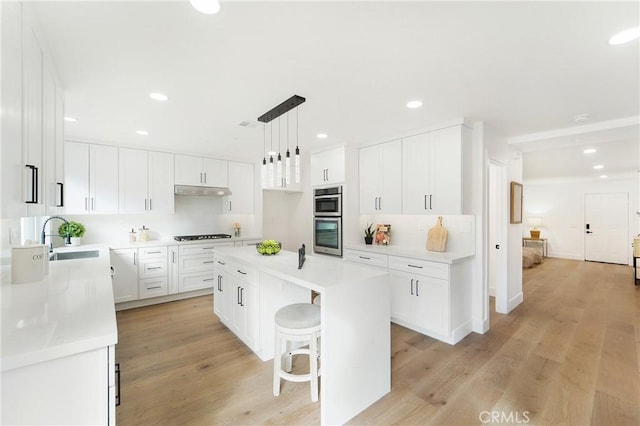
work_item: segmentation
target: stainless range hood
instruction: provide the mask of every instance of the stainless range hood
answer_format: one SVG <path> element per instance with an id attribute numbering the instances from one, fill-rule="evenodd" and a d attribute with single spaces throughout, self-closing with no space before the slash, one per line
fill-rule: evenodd
<path id="1" fill-rule="evenodd" d="M 204 196 L 211 196 L 220 197 L 230 195 L 232 194 L 229 188 L 221 187 L 208 187 L 188 185 L 174 185 L 174 193 L 177 195 Z"/>

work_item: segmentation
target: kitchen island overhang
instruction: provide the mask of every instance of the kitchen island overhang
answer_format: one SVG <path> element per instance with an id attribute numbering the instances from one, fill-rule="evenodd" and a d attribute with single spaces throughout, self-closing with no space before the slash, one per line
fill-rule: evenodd
<path id="1" fill-rule="evenodd" d="M 310 302 L 311 289 L 322 295 L 321 316 L 322 324 L 320 406 L 322 424 L 343 424 L 389 392 L 391 381 L 390 336 L 390 298 L 389 275 L 386 270 L 361 265 L 325 256 L 308 256 L 302 268 L 298 269 L 298 253 L 283 251 L 274 256 L 263 256 L 257 253 L 253 247 L 222 248 L 215 253 L 216 267 L 222 262 L 227 266 L 232 263 L 245 274 L 257 281 L 257 296 L 259 311 L 259 334 L 256 345 L 252 348 L 261 359 L 268 360 L 273 358 L 273 312 L 283 305 L 298 302 Z"/>

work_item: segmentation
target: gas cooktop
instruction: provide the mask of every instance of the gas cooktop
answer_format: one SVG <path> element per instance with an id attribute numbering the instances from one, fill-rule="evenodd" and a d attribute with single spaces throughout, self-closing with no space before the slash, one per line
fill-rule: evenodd
<path id="1" fill-rule="evenodd" d="M 205 240 L 218 239 L 231 238 L 231 235 L 227 234 L 204 234 L 202 235 L 196 235 L 178 236 L 174 236 L 174 240 L 179 241 Z"/>

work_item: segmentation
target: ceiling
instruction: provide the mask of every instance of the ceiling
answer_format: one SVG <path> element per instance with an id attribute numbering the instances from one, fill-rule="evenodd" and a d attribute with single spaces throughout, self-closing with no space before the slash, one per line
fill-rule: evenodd
<path id="1" fill-rule="evenodd" d="M 391 137 L 461 117 L 486 122 L 528 155 L 538 148 L 548 150 L 580 143 L 574 132 L 556 132 L 555 139 L 546 132 L 632 118 L 632 123 L 600 131 L 600 143 L 639 143 L 637 118 L 640 114 L 640 63 L 638 41 L 612 47 L 606 42 L 613 34 L 639 24 L 639 2 L 268 2 L 224 1 L 218 15 L 201 15 L 186 1 L 33 2 L 66 95 L 66 113 L 78 120 L 65 126 L 68 138 L 258 161 L 262 156 L 263 133 L 255 124 L 257 117 L 296 93 L 308 99 L 299 108 L 299 144 L 304 151 L 344 143 L 361 143 Z M 148 99 L 149 92 L 163 92 L 170 97 L 164 104 Z M 411 99 L 422 99 L 424 106 L 414 111 L 404 106 Z M 572 119 L 579 114 L 591 115 L 587 124 L 576 125 Z M 591 131 L 577 132 L 588 144 Z M 148 137 L 135 134 L 138 129 L 148 130 Z M 328 133 L 328 139 L 318 140 L 316 133 Z M 633 169 L 638 169 L 637 146 Z"/>

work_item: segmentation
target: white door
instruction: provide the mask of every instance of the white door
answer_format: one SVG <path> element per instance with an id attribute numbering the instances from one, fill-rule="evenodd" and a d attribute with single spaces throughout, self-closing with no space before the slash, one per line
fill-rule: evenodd
<path id="1" fill-rule="evenodd" d="M 359 149 L 359 178 L 360 200 L 359 208 L 360 214 L 371 214 L 378 213 L 379 181 L 381 172 L 379 159 L 380 157 L 380 145 L 366 147 Z"/>
<path id="2" fill-rule="evenodd" d="M 118 213 L 118 148 L 112 146 L 90 145 L 89 156 L 89 170 L 90 176 L 89 180 L 90 184 L 89 190 L 90 194 L 90 209 L 92 213 L 104 213 L 113 214 Z"/>
<path id="3" fill-rule="evenodd" d="M 65 214 L 85 214 L 89 213 L 89 145 L 84 143 L 70 142 L 65 142 L 64 156 L 65 172 L 64 176 L 65 184 L 64 194 Z"/>
<path id="4" fill-rule="evenodd" d="M 402 212 L 406 214 L 423 214 L 429 212 L 429 174 L 430 168 L 426 166 L 429 158 L 429 147 L 428 134 L 425 133 L 402 139 Z"/>
<path id="5" fill-rule="evenodd" d="M 157 152 L 150 151 L 148 154 L 148 199 L 149 197 L 148 211 L 155 213 L 166 213 L 170 214 L 174 213 L 174 155 L 169 153 Z"/>
<path id="6" fill-rule="evenodd" d="M 629 230 L 629 197 L 628 193 L 601 193 L 599 194 L 585 194 L 585 260 L 592 261 L 622 264 L 628 264 Z"/>
<path id="7" fill-rule="evenodd" d="M 255 185 L 254 174 L 254 165 L 250 163 L 245 163 L 228 161 L 228 178 L 229 188 L 232 193 L 230 196 L 225 197 L 223 209 L 225 213 L 237 213 L 252 214 L 254 211 L 254 189 Z"/>
<path id="8" fill-rule="evenodd" d="M 115 303 L 125 302 L 138 299 L 138 270 L 136 264 L 136 257 L 137 249 L 121 249 L 117 250 L 111 250 L 110 254 L 112 273 L 112 283 Z"/>
<path id="9" fill-rule="evenodd" d="M 495 296 L 495 310 L 499 313 L 508 313 L 507 268 L 507 243 L 506 238 L 508 225 L 506 212 L 508 208 L 508 182 L 506 178 L 506 165 L 492 161 L 489 164 L 489 176 L 488 191 L 489 195 L 488 210 L 488 220 L 489 224 L 488 231 L 488 249 L 489 259 L 488 264 L 489 296 Z"/>

